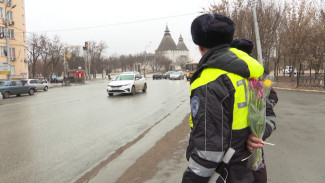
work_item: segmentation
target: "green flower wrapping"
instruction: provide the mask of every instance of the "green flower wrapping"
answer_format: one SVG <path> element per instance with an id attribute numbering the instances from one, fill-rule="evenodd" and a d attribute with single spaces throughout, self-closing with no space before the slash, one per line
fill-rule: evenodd
<path id="1" fill-rule="evenodd" d="M 259 79 L 259 80 L 252 78 L 249 81 L 248 94 L 249 98 L 248 103 L 248 121 L 250 125 L 250 128 L 251 132 L 255 137 L 260 138 L 263 136 L 266 124 L 265 125 L 266 107 L 266 100 L 270 92 L 271 81 L 266 79 L 263 83 L 263 80 Z M 248 167 L 249 167 L 254 170 L 257 170 L 265 166 L 262 162 L 263 159 L 262 154 L 262 149 L 260 148 L 256 148 L 253 153 L 248 160 Z"/>

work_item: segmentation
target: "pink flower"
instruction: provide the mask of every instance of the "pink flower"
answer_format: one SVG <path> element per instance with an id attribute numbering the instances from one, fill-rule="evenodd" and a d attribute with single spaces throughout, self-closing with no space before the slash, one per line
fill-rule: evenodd
<path id="1" fill-rule="evenodd" d="M 258 90 L 256 94 L 256 97 L 259 99 L 263 99 L 263 93 L 264 95 L 263 88 L 262 88 Z"/>
<path id="2" fill-rule="evenodd" d="M 260 79 L 258 81 L 258 88 L 263 88 L 263 81 L 264 80 Z"/>
<path id="3" fill-rule="evenodd" d="M 252 89 L 257 89 L 259 85 L 257 79 L 254 78 L 250 78 L 249 81 L 249 88 Z"/>

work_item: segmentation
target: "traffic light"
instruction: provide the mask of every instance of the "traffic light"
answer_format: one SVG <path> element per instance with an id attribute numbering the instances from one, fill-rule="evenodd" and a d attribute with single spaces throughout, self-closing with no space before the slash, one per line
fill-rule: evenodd
<path id="1" fill-rule="evenodd" d="M 88 50 L 88 42 L 85 42 L 85 46 L 83 48 L 84 50 Z"/>

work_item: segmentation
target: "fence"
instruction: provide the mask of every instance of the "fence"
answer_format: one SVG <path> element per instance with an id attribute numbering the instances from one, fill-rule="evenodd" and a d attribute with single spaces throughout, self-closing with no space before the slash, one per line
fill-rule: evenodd
<path id="1" fill-rule="evenodd" d="M 310 87 L 323 87 L 325 90 L 325 74 L 323 73 L 299 74 L 298 72 L 297 79 L 297 87 L 301 86 Z"/>

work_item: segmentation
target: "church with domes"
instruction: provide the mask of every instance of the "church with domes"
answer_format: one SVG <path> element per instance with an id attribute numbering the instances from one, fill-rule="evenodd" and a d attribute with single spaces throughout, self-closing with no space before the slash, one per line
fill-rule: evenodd
<path id="1" fill-rule="evenodd" d="M 174 67 L 175 68 L 177 60 L 180 59 L 184 58 L 187 59 L 187 63 L 189 59 L 189 51 L 183 40 L 182 36 L 180 35 L 177 45 L 176 44 L 171 35 L 169 29 L 167 25 L 165 31 L 165 32 L 163 37 L 156 51 L 155 50 L 156 54 L 160 54 L 166 57 L 171 60 Z"/>

